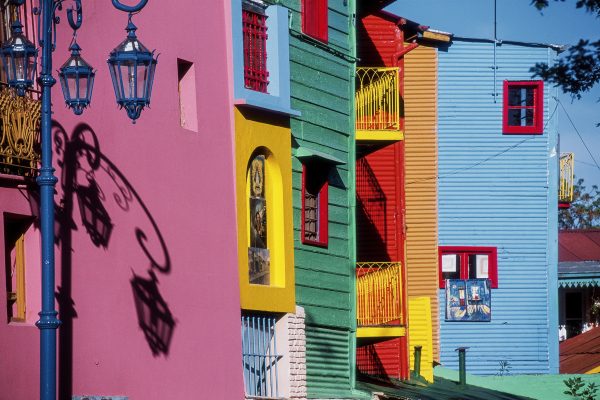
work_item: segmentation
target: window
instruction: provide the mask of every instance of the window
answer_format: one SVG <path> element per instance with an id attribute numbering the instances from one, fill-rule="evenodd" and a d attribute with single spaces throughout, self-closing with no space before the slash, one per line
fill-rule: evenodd
<path id="1" fill-rule="evenodd" d="M 249 208 L 250 244 L 248 249 L 249 277 L 250 284 L 270 285 L 270 254 L 267 244 L 267 210 L 265 176 L 265 155 L 257 155 L 251 161 L 249 174 L 250 188 Z"/>
<path id="2" fill-rule="evenodd" d="M 543 91 L 543 81 L 504 81 L 503 114 L 503 133 L 508 134 L 543 134 L 543 114 L 544 110 Z"/>
<path id="3" fill-rule="evenodd" d="M 328 183 L 326 174 L 327 168 L 319 168 L 320 164 L 303 164 L 302 181 L 302 243 L 326 247 L 328 243 Z"/>
<path id="4" fill-rule="evenodd" d="M 180 125 L 184 128 L 198 133 L 197 105 L 196 100 L 197 95 L 196 90 L 196 85 L 195 68 L 193 63 L 182 59 L 177 59 L 178 73 L 178 85 L 180 112 Z"/>
<path id="5" fill-rule="evenodd" d="M 321 41 L 326 42 L 328 41 L 328 7 L 327 0 L 302 0 L 302 29 L 303 33 Z"/>
<path id="6" fill-rule="evenodd" d="M 246 397 L 277 398 L 281 398 L 279 391 L 279 387 L 283 379 L 279 379 L 279 375 L 283 372 L 282 367 L 278 365 L 282 357 L 277 351 L 276 324 L 276 318 L 269 315 L 250 314 L 241 316 L 242 338 L 242 360 Z"/>
<path id="7" fill-rule="evenodd" d="M 290 53 L 289 9 L 274 1 L 258 0 L 231 0 L 231 24 L 233 59 L 233 83 L 234 105 L 242 107 L 258 108 L 264 110 L 290 115 L 300 115 L 299 111 L 292 109 L 290 99 Z"/>
<path id="8" fill-rule="evenodd" d="M 497 265 L 497 249 L 494 247 L 451 247 L 445 246 L 439 248 L 439 266 L 440 270 L 439 275 L 439 281 L 440 288 L 445 288 L 445 279 L 490 279 L 492 288 L 498 288 Z"/>
<path id="9" fill-rule="evenodd" d="M 25 276 L 25 238 L 27 230 L 31 224 L 29 220 L 7 218 L 5 221 L 5 253 L 7 304 L 7 313 L 9 322 L 13 321 L 24 322 L 26 318 Z"/>
<path id="10" fill-rule="evenodd" d="M 247 1 L 243 1 L 242 6 L 243 40 L 244 52 L 244 84 L 246 88 L 260 92 L 267 93 L 267 88 L 269 83 L 268 78 L 269 74 L 267 70 L 267 27 L 266 23 L 267 19 L 263 5 Z"/>

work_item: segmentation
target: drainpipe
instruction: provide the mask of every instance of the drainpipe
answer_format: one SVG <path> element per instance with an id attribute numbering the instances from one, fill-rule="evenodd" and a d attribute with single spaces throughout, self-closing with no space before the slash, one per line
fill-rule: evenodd
<path id="1" fill-rule="evenodd" d="M 420 377 L 421 358 L 422 346 L 415 346 L 414 349 L 414 374 L 416 378 Z"/>
<path id="2" fill-rule="evenodd" d="M 503 42 L 498 40 L 497 35 L 497 2 L 498 1 L 494 0 L 494 27 L 493 60 L 493 97 L 494 103 L 497 103 L 498 92 L 497 91 L 497 81 L 496 83 L 497 75 L 497 68 L 498 70 L 497 61 L 497 46 Z"/>
<path id="3" fill-rule="evenodd" d="M 454 350 L 459 352 L 459 385 L 461 386 L 465 386 L 466 384 L 466 351 L 469 347 L 460 347 Z"/>

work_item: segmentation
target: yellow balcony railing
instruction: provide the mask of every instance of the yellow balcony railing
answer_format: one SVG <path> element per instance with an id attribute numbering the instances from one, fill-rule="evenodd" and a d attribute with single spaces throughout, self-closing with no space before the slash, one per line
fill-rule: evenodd
<path id="1" fill-rule="evenodd" d="M 356 136 L 358 140 L 402 140 L 400 112 L 401 103 L 399 80 L 399 68 L 358 67 L 356 71 L 357 81 L 355 99 L 355 116 Z"/>
<path id="2" fill-rule="evenodd" d="M 0 174 L 6 174 L 30 177 L 35 176 L 40 158 L 39 147 L 39 129 L 41 102 L 27 97 L 19 97 L 7 88 L 3 88 L 0 92 Z"/>
<path id="3" fill-rule="evenodd" d="M 402 267 L 400 262 L 362 262 L 357 264 L 357 322 L 359 327 L 385 325 L 399 325 L 403 323 L 402 304 Z"/>
<path id="4" fill-rule="evenodd" d="M 574 153 L 562 153 L 560 156 L 560 169 L 559 192 L 559 203 L 567 204 L 573 202 L 574 171 Z"/>

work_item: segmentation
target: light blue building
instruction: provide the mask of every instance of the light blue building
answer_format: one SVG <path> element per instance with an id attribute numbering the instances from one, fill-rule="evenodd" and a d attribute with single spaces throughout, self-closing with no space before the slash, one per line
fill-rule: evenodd
<path id="1" fill-rule="evenodd" d="M 451 368 L 458 368 L 457 347 L 467 347 L 467 369 L 470 374 L 498 374 L 558 373 L 557 229 L 559 156 L 556 109 L 556 90 L 543 82 L 532 80 L 530 68 L 538 62 L 553 63 L 559 49 L 554 46 L 528 43 L 456 38 L 448 49 L 440 49 L 438 57 L 438 174 L 439 246 L 440 362 Z M 446 279 L 465 280 L 488 277 L 492 285 L 471 289 L 467 281 L 465 288 L 453 284 L 447 300 Z"/>

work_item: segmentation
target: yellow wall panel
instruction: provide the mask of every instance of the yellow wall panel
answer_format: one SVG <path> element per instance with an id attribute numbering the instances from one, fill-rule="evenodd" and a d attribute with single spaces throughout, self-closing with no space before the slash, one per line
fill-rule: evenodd
<path id="1" fill-rule="evenodd" d="M 406 240 L 407 296 L 427 296 L 431 303 L 430 312 L 433 329 L 433 358 L 439 360 L 439 333 L 437 289 L 438 285 L 437 230 L 437 68 L 437 50 L 431 47 L 419 46 L 404 57 L 405 75 L 404 101 L 405 109 L 405 171 L 406 227 L 407 231 Z M 409 318 L 413 319 L 413 315 L 409 313 Z"/>
<path id="2" fill-rule="evenodd" d="M 293 245 L 292 198 L 291 133 L 288 118 L 279 118 L 262 112 L 235 109 L 236 200 L 237 204 L 239 278 L 242 309 L 278 312 L 295 312 L 295 291 Z M 265 166 L 265 177 L 267 217 L 267 246 L 270 252 L 270 285 L 250 284 L 249 279 L 248 252 L 250 231 L 248 169 L 250 160 L 258 153 L 266 155 Z"/>
<path id="3" fill-rule="evenodd" d="M 410 369 L 414 371 L 414 346 L 422 346 L 421 355 L 421 376 L 429 382 L 433 383 L 433 354 L 432 331 L 430 297 L 409 297 L 409 342 L 410 364 Z"/>

